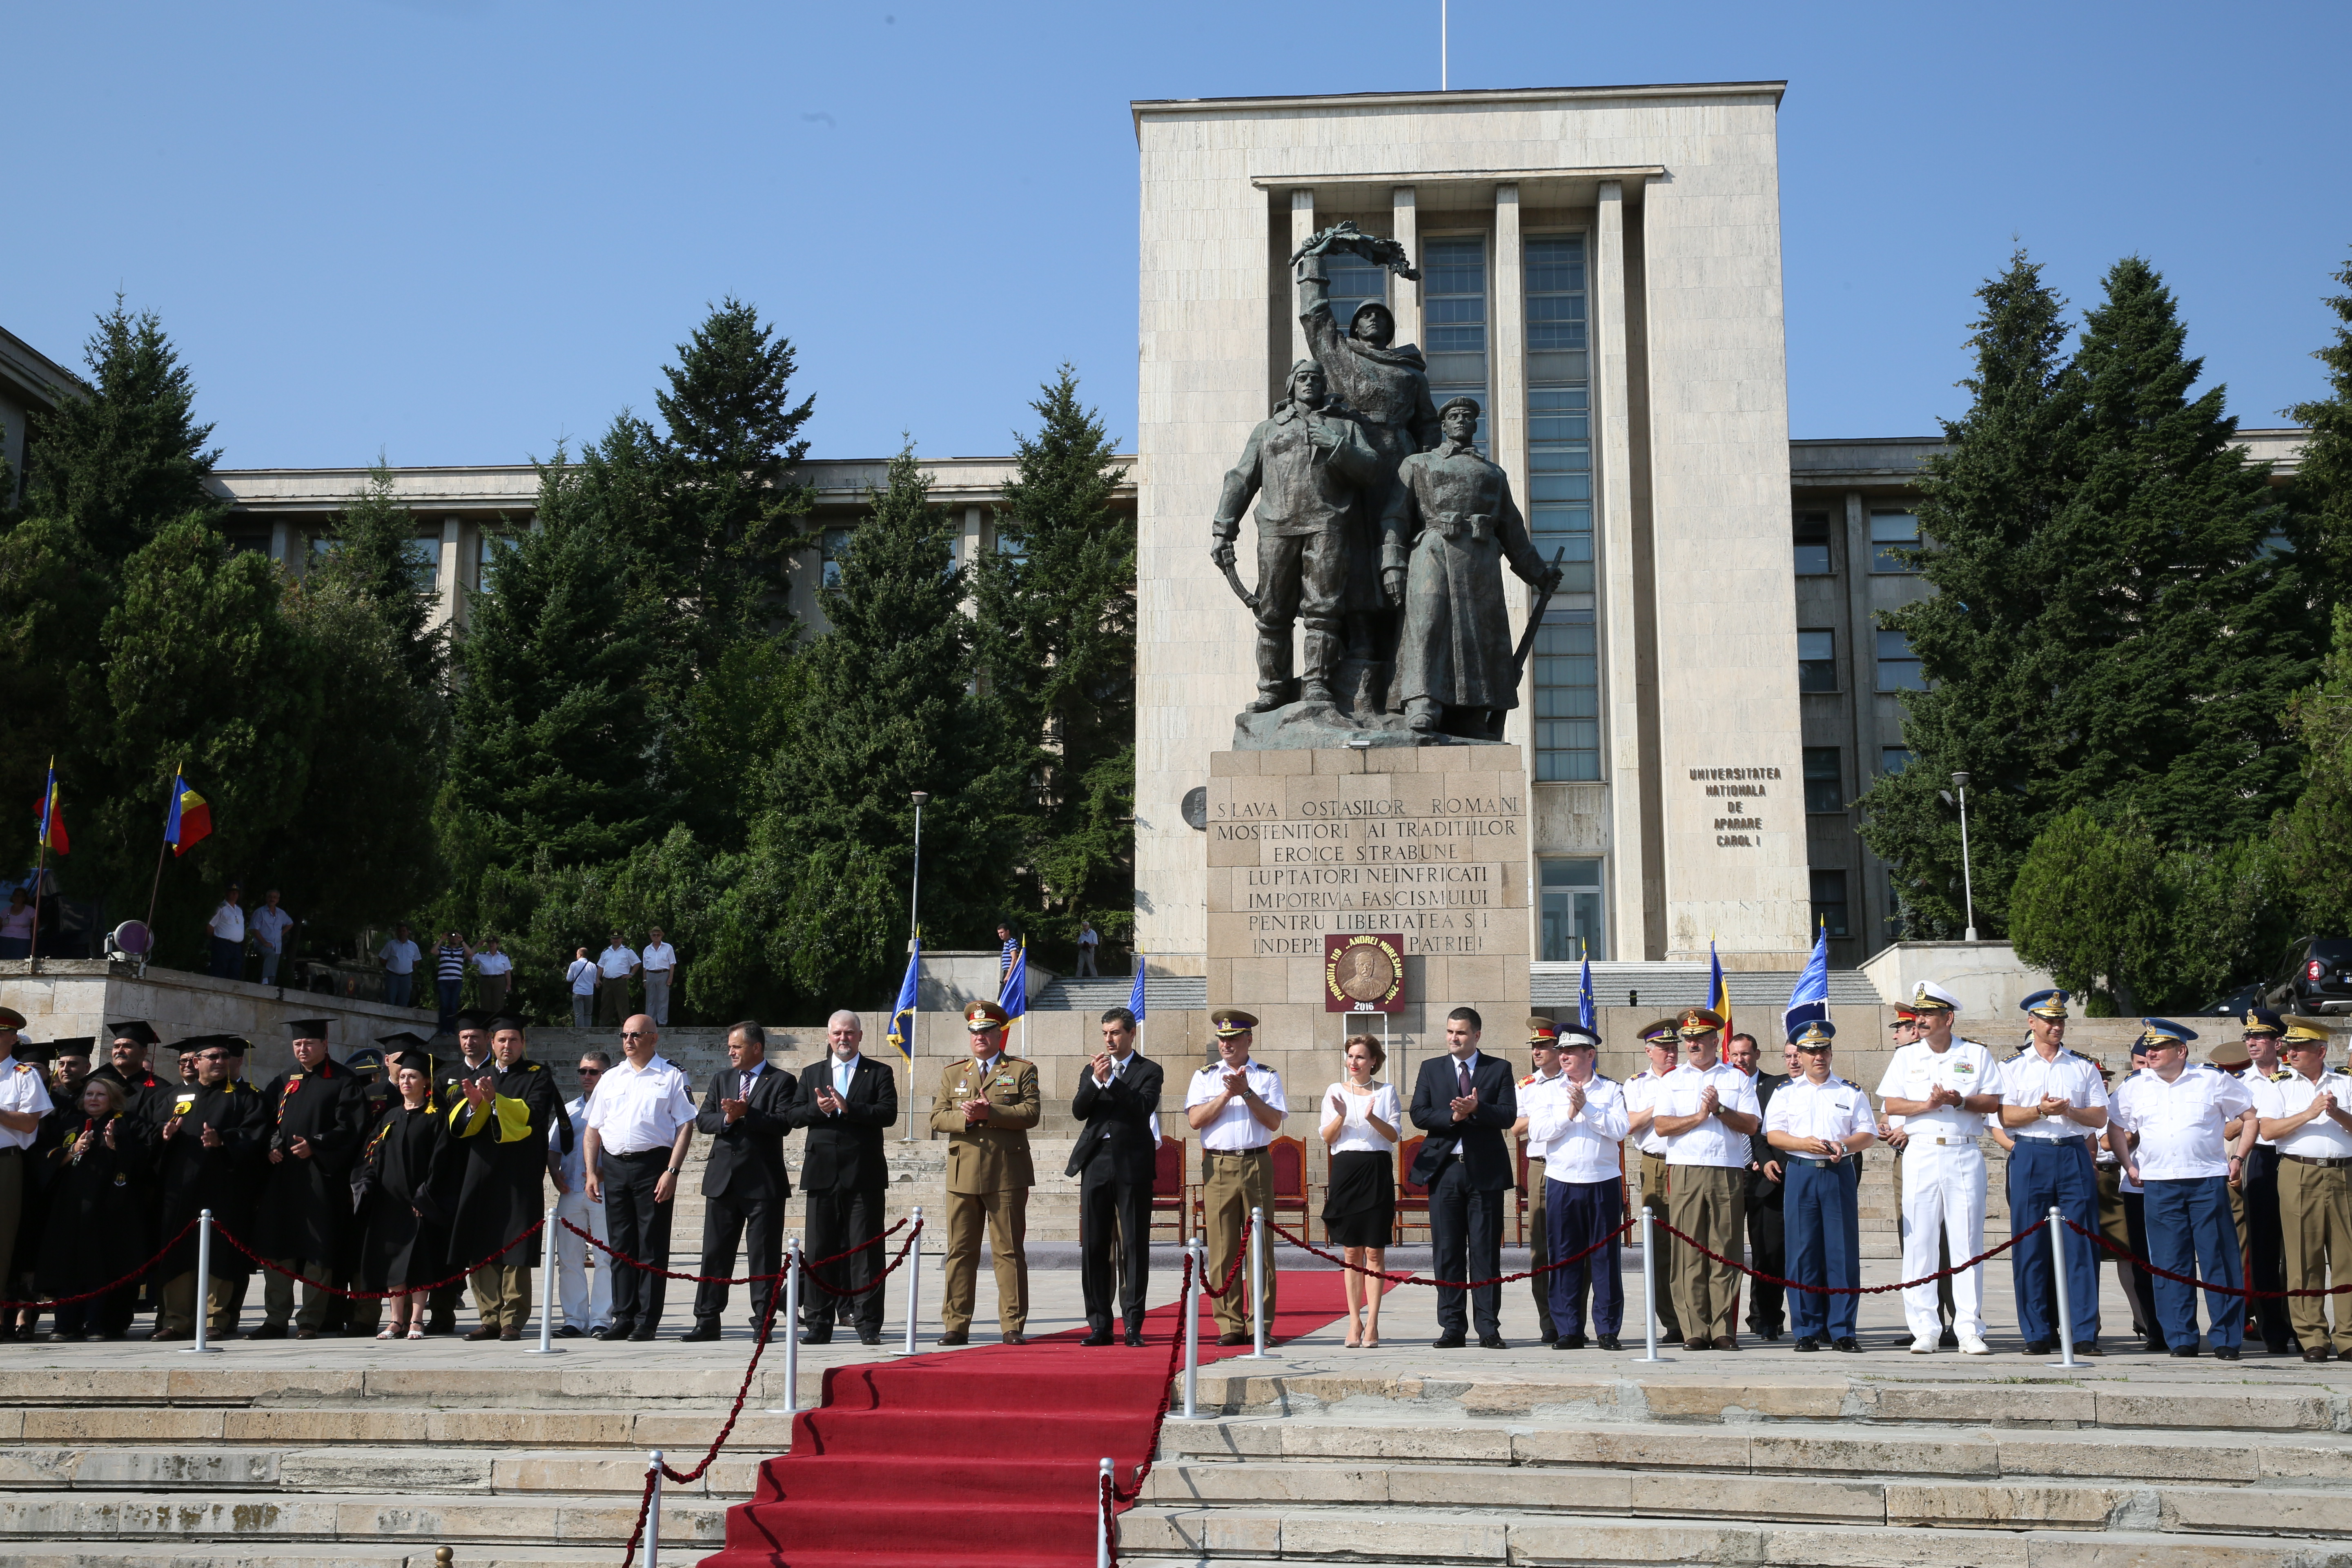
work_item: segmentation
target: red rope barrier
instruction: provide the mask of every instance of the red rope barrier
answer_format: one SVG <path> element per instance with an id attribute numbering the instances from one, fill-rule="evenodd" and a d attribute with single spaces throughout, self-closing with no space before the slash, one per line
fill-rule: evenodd
<path id="1" fill-rule="evenodd" d="M 1109 1563 L 1115 1565 L 1118 1561 L 1114 1504 L 1116 1489 L 1113 1476 L 1102 1473 L 1098 1478 L 1098 1489 L 1101 1525 Z"/>
<path id="2" fill-rule="evenodd" d="M 545 1216 L 473 1264 L 438 1280 L 393 1290 L 374 1291 L 350 1290 L 305 1275 L 265 1258 L 230 1232 L 216 1219 L 213 1223 L 214 1230 L 253 1262 L 271 1271 L 348 1300 L 383 1300 L 400 1296 L 432 1290 L 464 1279 L 538 1233 L 546 1226 Z"/>
<path id="3" fill-rule="evenodd" d="M 2352 1293 L 2352 1281 L 2330 1288 L 2311 1288 L 2280 1290 L 2260 1290 L 2220 1285 L 2159 1268 L 2068 1217 L 2064 1222 L 2069 1229 L 2094 1241 L 2119 1258 L 2127 1260 L 2152 1276 L 2197 1288 L 2210 1294 L 2243 1299 L 2316 1298 Z"/>
<path id="4" fill-rule="evenodd" d="M 1254 1222 L 1244 1219 L 1234 1257 L 1223 1283 L 1215 1288 L 1207 1285 L 1204 1273 L 1200 1287 L 1203 1294 L 1213 1300 L 1224 1297 L 1234 1287 L 1247 1257 Z"/>
<path id="5" fill-rule="evenodd" d="M 1291 1245 L 1354 1272 L 1392 1283 L 1459 1289 L 1477 1289 L 1534 1278 L 1578 1263 L 1625 1235 L 1639 1220 L 1632 1217 L 1583 1250 L 1538 1268 L 1467 1283 L 1433 1279 L 1415 1274 L 1399 1274 L 1368 1268 L 1311 1244 L 1275 1222 L 1267 1222 L 1275 1233 Z"/>
<path id="6" fill-rule="evenodd" d="M 563 1227 L 617 1261 L 671 1280 L 689 1283 L 747 1286 L 761 1283 L 779 1283 L 784 1279 L 787 1269 L 737 1278 L 709 1277 L 662 1268 L 624 1254 L 566 1219 L 558 1221 Z M 802 1259 L 803 1270 L 827 1266 L 878 1246 L 910 1222 L 904 1216 L 884 1231 L 835 1255 L 819 1259 Z"/>
<path id="7" fill-rule="evenodd" d="M 898 1268 L 902 1265 L 918 1240 L 920 1231 L 919 1226 L 914 1235 L 910 1235 L 890 1264 L 878 1271 L 873 1279 L 864 1286 L 837 1289 L 808 1270 L 815 1266 L 803 1263 L 803 1268 L 810 1281 L 837 1299 L 855 1298 L 878 1289 Z M 882 1237 L 878 1237 L 868 1246 L 877 1244 Z M 850 1253 L 862 1249 L 851 1248 Z M 847 1257 L 849 1252 L 837 1256 Z"/>
<path id="8" fill-rule="evenodd" d="M 149 1258 L 131 1271 L 104 1286 L 72 1296 L 21 1300 L 0 1300 L 0 1311 L 26 1308 L 37 1309 L 71 1304 L 93 1300 L 132 1283 L 154 1267 L 201 1220 L 200 1216 L 190 1219 Z"/>
<path id="9" fill-rule="evenodd" d="M 1654 1221 L 1657 1227 L 1685 1243 L 1703 1257 L 1762 1282 L 1775 1283 L 1782 1288 L 1822 1295 L 1864 1295 L 1887 1293 L 1929 1283 L 1982 1263 L 2011 1248 L 2035 1233 L 2032 1229 L 2018 1233 L 1996 1246 L 1967 1260 L 1916 1279 L 1867 1287 L 1832 1287 L 1810 1284 L 1764 1273 L 1708 1248 L 1661 1218 Z"/>

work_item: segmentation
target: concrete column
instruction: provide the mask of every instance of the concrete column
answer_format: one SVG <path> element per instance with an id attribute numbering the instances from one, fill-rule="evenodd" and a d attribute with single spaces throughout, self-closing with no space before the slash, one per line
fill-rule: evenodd
<path id="1" fill-rule="evenodd" d="M 1291 248 L 1294 252 L 1311 239 L 1316 231 L 1315 195 L 1311 188 L 1291 192 Z M 1288 363 L 1312 356 L 1304 328 L 1298 321 L 1295 309 L 1287 312 L 1290 321 L 1291 353 Z M 1286 277 L 1283 287 L 1286 294 L 1293 291 L 1293 283 Z"/>
<path id="2" fill-rule="evenodd" d="M 1871 612 L 1871 551 L 1867 501 L 1860 490 L 1844 493 L 1844 583 L 1847 603 L 1845 636 L 1849 645 L 1845 658 L 1849 728 L 1856 757 L 1853 777 L 1856 798 L 1879 775 L 1881 742 L 1875 687 L 1874 618 Z M 1895 912 L 1887 904 L 1882 864 L 1855 834 L 1855 879 L 1863 885 L 1847 889 L 1853 935 L 1864 953 L 1876 950 L 1884 920 Z M 1849 828 L 1858 826 L 1856 816 L 1849 812 Z"/>
<path id="3" fill-rule="evenodd" d="M 1423 330 L 1421 283 L 1396 276 L 1391 284 L 1397 344 L 1420 344 Z M 1391 237 L 1405 248 L 1409 263 L 1418 268 L 1423 265 L 1418 240 L 1416 188 L 1410 185 L 1398 185 L 1391 191 L 1392 209 Z"/>
<path id="4" fill-rule="evenodd" d="M 452 516 L 443 519 L 436 580 L 438 605 L 435 621 L 436 626 L 454 626 L 457 620 L 460 599 L 460 548 L 463 533 L 462 519 Z"/>
<path id="5" fill-rule="evenodd" d="M 985 510 L 980 504 L 971 504 L 965 510 L 959 550 L 959 563 L 968 568 L 976 566 L 983 542 Z"/>
<path id="6" fill-rule="evenodd" d="M 1636 619 L 1623 198 L 1621 181 L 1600 183 L 1589 288 L 1593 321 L 1591 385 L 1595 487 L 1596 604 L 1601 676 L 1602 743 L 1610 822 L 1609 908 L 1612 958 L 1646 957 Z"/>
<path id="7" fill-rule="evenodd" d="M 272 521 L 270 533 L 269 554 L 290 576 L 299 578 L 303 563 L 298 561 L 300 535 L 289 521 L 281 519 Z"/>

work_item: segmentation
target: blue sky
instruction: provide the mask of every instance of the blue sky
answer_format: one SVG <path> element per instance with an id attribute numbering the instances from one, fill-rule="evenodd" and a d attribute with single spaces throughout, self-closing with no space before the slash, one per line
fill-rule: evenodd
<path id="1" fill-rule="evenodd" d="M 68 364 L 114 291 L 160 314 L 194 372 L 226 466 L 511 462 L 597 433 L 625 405 L 649 412 L 657 370 L 709 302 L 730 291 L 757 304 L 799 347 L 817 456 L 875 456 L 911 437 L 929 456 L 1004 453 L 1038 382 L 1068 358 L 1123 446 L 1134 423 L 1136 169 L 1129 99 L 1435 88 L 1438 0 L 1367 0 L 1353 5 L 1230 3 L 553 5 L 496 0 L 313 0 L 301 5 L 24 6 L 8 22 L 7 243 L 0 247 L 0 323 Z M 2341 64 L 2352 55 L 2352 8 L 2342 5 L 1590 5 L 1454 0 L 1454 87 L 1787 79 L 1780 125 L 1792 433 L 1800 437 L 1921 434 L 1957 410 L 1971 289 L 2022 242 L 2079 306 L 2114 258 L 2145 253 L 2180 295 L 2192 344 L 2250 426 L 2317 391 L 2328 279 L 2352 243 L 2352 164 L 2343 156 Z"/>

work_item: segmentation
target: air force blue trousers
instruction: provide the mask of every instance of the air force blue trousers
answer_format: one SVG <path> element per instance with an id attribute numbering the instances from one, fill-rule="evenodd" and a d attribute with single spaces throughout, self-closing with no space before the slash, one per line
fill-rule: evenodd
<path id="1" fill-rule="evenodd" d="M 2159 1268 L 2234 1289 L 2242 1286 L 2240 1249 L 2224 1176 L 2153 1180 L 2144 1182 L 2148 1259 Z M 2198 1346 L 2197 1288 L 2156 1276 L 2153 1284 L 2158 1322 L 2168 1348 Z M 2207 1297 L 2213 1347 L 2240 1346 L 2243 1337 L 2246 1301 L 2241 1297 L 2214 1295 Z"/>
<path id="2" fill-rule="evenodd" d="M 2083 1137 L 2057 1141 L 2017 1137 L 2008 1165 L 2007 1194 L 2013 1231 L 2032 1230 L 2011 1249 L 2012 1284 L 2021 1332 L 2029 1343 L 2057 1343 L 2064 1337 L 2078 1344 L 2095 1341 L 2099 1331 L 2097 1246 L 2089 1237 L 2068 1231 L 2065 1242 L 2066 1281 L 2073 1321 L 2070 1335 L 2063 1336 L 2053 1320 L 2055 1298 L 2047 1213 L 2053 1207 L 2094 1237 L 2099 1230 L 2097 1186 L 2093 1159 Z"/>
<path id="3" fill-rule="evenodd" d="M 1802 1284 L 1852 1289 L 1859 1285 L 1858 1163 L 1851 1158 L 1828 1163 L 1787 1155 L 1783 1206 L 1786 1264 L 1790 1279 Z M 1828 1295 L 1811 1290 L 1788 1290 L 1790 1331 L 1799 1337 L 1852 1338 L 1856 1332 L 1858 1297 L 1853 1294 Z"/>
<path id="4" fill-rule="evenodd" d="M 1591 1331 L 1598 1336 L 1620 1333 L 1624 1311 L 1622 1268 L 1623 1194 L 1619 1178 L 1596 1183 L 1576 1184 L 1547 1180 L 1545 1196 L 1549 1258 L 1555 1261 L 1584 1252 L 1607 1236 L 1607 1244 L 1582 1260 L 1555 1269 L 1549 1278 L 1549 1304 L 1556 1335 L 1563 1338 L 1585 1332 L 1587 1289 L 1590 1292 Z"/>

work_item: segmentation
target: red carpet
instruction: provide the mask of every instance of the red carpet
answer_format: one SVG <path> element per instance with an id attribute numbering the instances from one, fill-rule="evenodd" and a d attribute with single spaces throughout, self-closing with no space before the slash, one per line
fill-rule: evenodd
<path id="1" fill-rule="evenodd" d="M 984 1345 L 828 1370 L 821 1407 L 795 1417 L 793 1452 L 764 1462 L 752 1501 L 730 1509 L 725 1549 L 702 1562 L 702 1568 L 871 1568 L 883 1564 L 1088 1565 L 1095 1562 L 1096 1477 L 1100 1458 L 1112 1458 L 1122 1487 L 1133 1484 L 1168 1378 L 1170 1335 L 1181 1333 L 1178 1307 L 1171 1303 L 1147 1315 L 1144 1348 L 1082 1346 L 1080 1329 L 1016 1346 Z M 1321 1330 L 1345 1313 L 1344 1278 L 1337 1270 L 1279 1274 L 1274 1342 Z M 1220 1351 L 1203 1302 L 1201 1363 L 1246 1353 L 1247 1346 Z"/>

